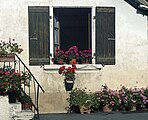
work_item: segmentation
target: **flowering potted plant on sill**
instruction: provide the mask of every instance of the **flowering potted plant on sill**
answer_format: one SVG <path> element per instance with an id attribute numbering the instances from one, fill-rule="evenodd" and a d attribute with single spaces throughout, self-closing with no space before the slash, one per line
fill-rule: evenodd
<path id="1" fill-rule="evenodd" d="M 0 61 L 3 62 L 10 62 L 15 60 L 15 55 L 16 53 L 21 54 L 21 52 L 24 50 L 20 47 L 22 46 L 15 42 L 15 39 L 10 40 L 12 39 L 10 37 L 8 42 L 4 41 L 1 40 L 0 43 Z"/>
<path id="2" fill-rule="evenodd" d="M 65 52 L 66 56 L 67 63 L 71 64 L 76 63 L 79 57 L 78 48 L 75 46 L 73 46 L 69 48 L 68 51 Z"/>
<path id="3" fill-rule="evenodd" d="M 55 54 L 54 53 L 54 58 L 52 58 L 52 61 L 56 64 L 63 64 L 66 56 L 63 50 L 61 50 L 57 48 Z"/>
<path id="4" fill-rule="evenodd" d="M 88 50 L 83 50 L 79 51 L 79 62 L 83 64 L 87 64 L 90 63 L 93 58 L 92 55 L 92 50 L 90 49 Z"/>
<path id="5" fill-rule="evenodd" d="M 60 67 L 58 72 L 60 72 L 58 73 L 62 75 L 65 76 L 64 82 L 66 91 L 71 91 L 73 87 L 75 79 L 75 71 L 76 67 L 73 63 L 72 67 L 65 68 L 67 67 L 64 66 Z"/>

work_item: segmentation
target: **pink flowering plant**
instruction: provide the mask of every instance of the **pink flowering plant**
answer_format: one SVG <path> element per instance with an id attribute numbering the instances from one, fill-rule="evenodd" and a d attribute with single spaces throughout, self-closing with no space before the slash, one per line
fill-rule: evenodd
<path id="1" fill-rule="evenodd" d="M 78 49 L 77 46 L 73 46 L 69 48 L 68 51 L 65 52 L 67 61 L 69 61 L 73 58 L 74 58 L 78 59 L 79 57 Z"/>
<path id="2" fill-rule="evenodd" d="M 54 58 L 51 60 L 55 63 L 56 63 L 61 59 L 65 60 L 66 56 L 64 51 L 59 49 L 60 48 L 57 48 L 55 54 L 54 53 Z"/>
<path id="3" fill-rule="evenodd" d="M 132 90 L 127 88 L 128 87 L 123 86 L 122 87 L 119 91 L 119 94 L 122 100 L 121 103 L 120 109 L 123 110 L 129 111 L 130 110 L 134 107 L 132 106 L 135 106 L 136 102 L 133 95 Z"/>
<path id="4" fill-rule="evenodd" d="M 79 61 L 84 62 L 86 62 L 87 59 L 89 63 L 91 59 L 92 60 L 93 59 L 92 54 L 92 50 L 90 49 L 88 50 L 80 50 L 79 53 Z"/>
<path id="5" fill-rule="evenodd" d="M 144 89 L 144 93 L 142 94 L 147 98 L 143 100 L 145 106 L 148 110 L 148 86 Z"/>
<path id="6" fill-rule="evenodd" d="M 118 110 L 120 106 L 121 100 L 120 96 L 119 96 L 117 91 L 114 91 L 110 89 L 109 88 L 106 84 L 104 86 L 103 84 L 100 92 L 98 92 L 98 98 L 97 99 L 99 103 L 103 106 L 106 106 L 107 104 L 108 107 L 113 109 L 114 110 Z"/>
<path id="7" fill-rule="evenodd" d="M 147 96 L 148 92 L 147 94 L 148 89 L 146 88 L 131 88 L 133 100 L 134 100 L 135 106 L 137 109 L 142 109 L 143 107 L 147 107 L 148 101 L 148 94 Z"/>
<path id="8" fill-rule="evenodd" d="M 22 46 L 15 42 L 15 39 L 13 39 L 9 38 L 9 41 L 8 42 L 1 40 L 0 43 L 0 55 L 11 54 L 16 54 L 17 53 L 19 54 L 24 50 L 20 47 Z"/>

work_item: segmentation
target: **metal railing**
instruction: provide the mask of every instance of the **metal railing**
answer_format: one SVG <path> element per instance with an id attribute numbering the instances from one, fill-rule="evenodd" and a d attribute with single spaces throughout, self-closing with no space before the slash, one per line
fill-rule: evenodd
<path id="1" fill-rule="evenodd" d="M 23 92 L 32 98 L 32 110 L 35 114 L 36 115 L 35 117 L 39 119 L 39 95 L 40 89 L 42 92 L 46 92 L 44 90 L 35 77 L 30 70 L 21 59 L 16 53 L 15 56 L 15 61 L 13 62 L 8 62 L 10 61 L 4 62 L 3 63 L 3 68 L 9 69 L 9 67 L 13 68 L 15 70 L 13 71 L 21 72 L 25 72 L 27 71 L 31 78 L 29 81 L 29 85 L 30 85 L 29 87 L 24 85 L 23 87 L 22 85 L 22 90 L 23 88 L 22 92 Z M 2 66 L 2 61 L 1 64 Z"/>

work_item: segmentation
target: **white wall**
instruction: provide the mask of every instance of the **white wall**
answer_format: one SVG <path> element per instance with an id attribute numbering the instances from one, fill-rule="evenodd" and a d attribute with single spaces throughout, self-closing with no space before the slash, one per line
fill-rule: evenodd
<path id="1" fill-rule="evenodd" d="M 29 57 L 28 42 L 28 6 L 50 6 L 51 9 L 54 6 L 87 6 L 92 7 L 94 11 L 96 6 L 110 6 L 115 7 L 116 11 L 116 65 L 106 65 L 101 71 L 89 73 L 76 71 L 77 75 L 76 74 L 77 79 L 74 87 L 86 87 L 91 90 L 94 91 L 98 90 L 102 84 L 106 83 L 113 89 L 119 88 L 120 84 L 125 85 L 129 87 L 135 87 L 133 86 L 143 87 L 148 86 L 148 57 L 147 20 L 146 16 L 143 16 L 139 14 L 136 14 L 136 10 L 128 4 L 122 0 L 41 0 L 0 0 L 0 39 L 16 38 L 17 42 L 24 48 L 24 52 L 20 56 L 30 69 L 42 85 L 46 92 L 47 93 L 42 96 L 46 98 L 41 100 L 40 104 L 41 108 L 41 111 L 46 112 L 63 112 L 66 104 L 63 99 L 63 105 L 61 105 L 61 109 L 55 110 L 54 105 L 58 103 L 61 104 L 56 98 L 57 96 L 51 98 L 50 96 L 56 93 L 61 97 L 65 95 L 65 99 L 67 94 L 65 92 L 63 82 L 63 77 L 58 74 L 57 75 L 57 71 L 52 72 L 50 71 L 45 71 L 39 66 L 28 66 L 29 62 L 28 57 Z M 52 109 L 44 108 L 48 105 L 50 105 Z M 52 30 L 52 23 L 50 27 Z M 53 37 L 51 33 L 51 38 Z M 56 103 L 54 100 L 56 99 Z"/>

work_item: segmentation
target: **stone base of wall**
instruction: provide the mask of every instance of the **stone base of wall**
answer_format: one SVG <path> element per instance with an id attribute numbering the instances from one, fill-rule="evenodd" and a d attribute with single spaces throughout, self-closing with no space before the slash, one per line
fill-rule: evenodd
<path id="1" fill-rule="evenodd" d="M 30 110 L 24 111 L 26 110 L 22 110 L 22 104 L 19 102 L 15 103 L 11 103 L 11 105 L 8 101 L 8 96 L 0 96 L 0 120 L 32 120 L 33 116 L 34 118 L 34 113 Z"/>
<path id="2" fill-rule="evenodd" d="M 9 110 L 8 96 L 0 96 L 0 119 L 3 120 L 10 120 L 10 110 L 9 112 L 10 108 Z"/>
<path id="3" fill-rule="evenodd" d="M 61 92 L 63 93 L 59 92 L 59 93 L 57 92 L 55 93 L 40 93 L 39 102 L 39 107 L 40 113 L 66 113 L 67 111 L 68 103 L 66 99 L 69 97 L 69 93 L 67 92 Z"/>

